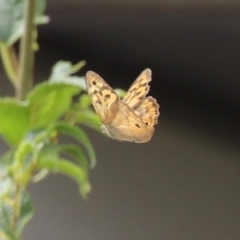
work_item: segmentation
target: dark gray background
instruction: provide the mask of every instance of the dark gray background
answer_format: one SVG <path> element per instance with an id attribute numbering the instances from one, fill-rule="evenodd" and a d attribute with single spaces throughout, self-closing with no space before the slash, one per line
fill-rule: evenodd
<path id="1" fill-rule="evenodd" d="M 220 5 L 213 1 L 197 2 L 192 6 L 186 1 L 181 4 L 166 4 L 162 1 L 119 2 L 115 2 L 49 1 L 47 12 L 51 18 L 51 23 L 40 27 L 39 35 L 40 49 L 36 56 L 35 76 L 37 81 L 42 81 L 49 76 L 51 66 L 60 59 L 76 62 L 83 59 L 87 60 L 87 66 L 80 72 L 81 76 L 88 70 L 96 71 L 112 86 L 126 89 L 144 68 L 149 67 L 153 72 L 150 94 L 157 98 L 161 106 L 161 114 L 155 134 L 150 142 L 146 144 L 119 143 L 87 129 L 90 138 L 96 150 L 98 162 L 97 166 L 90 174 L 92 190 L 87 201 L 83 201 L 79 195 L 76 184 L 65 177 L 54 175 L 37 184 L 31 185 L 30 190 L 36 213 L 24 231 L 23 239 L 28 240 L 57 239 L 112 240 L 193 240 L 234 240 L 240 239 L 240 123 L 240 7 L 236 1 L 222 1 Z M 12 93 L 9 85 L 4 86 L 5 76 L 1 80 L 1 96 Z"/>

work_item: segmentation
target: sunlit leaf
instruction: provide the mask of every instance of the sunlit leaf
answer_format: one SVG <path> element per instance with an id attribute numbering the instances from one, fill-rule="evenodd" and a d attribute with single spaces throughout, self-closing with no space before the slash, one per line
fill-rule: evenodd
<path id="1" fill-rule="evenodd" d="M 90 106 L 91 105 L 92 105 L 91 99 L 90 98 L 88 94 L 81 94 L 81 96 L 79 98 L 78 104 L 79 108 L 84 109 Z"/>
<path id="2" fill-rule="evenodd" d="M 28 127 L 29 121 L 29 110 L 27 102 L 21 102 L 14 99 L 6 98 L 0 98 L 0 134 L 4 139 L 6 142 L 12 146 L 16 146 L 19 143 L 25 132 Z"/>
<path id="3" fill-rule="evenodd" d="M 43 126 L 48 125 L 52 123 L 57 119 L 62 116 L 64 112 L 68 109 L 70 105 L 72 100 L 72 96 L 76 95 L 80 91 L 78 87 L 71 85 L 63 83 L 53 83 L 45 82 L 40 84 L 33 89 L 29 94 L 27 98 L 29 100 L 30 116 L 30 124 L 35 127 L 38 126 Z"/>
<path id="4" fill-rule="evenodd" d="M 121 99 L 122 98 L 126 95 L 126 91 L 122 89 L 118 88 L 113 90 L 118 94 L 118 95 Z"/>

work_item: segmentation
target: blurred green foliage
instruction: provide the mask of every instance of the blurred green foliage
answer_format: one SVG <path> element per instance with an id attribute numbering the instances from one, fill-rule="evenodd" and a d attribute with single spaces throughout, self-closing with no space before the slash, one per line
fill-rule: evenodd
<path id="1" fill-rule="evenodd" d="M 84 77 L 72 76 L 85 65 L 84 60 L 73 66 L 70 62 L 60 61 L 53 66 L 49 79 L 35 86 L 27 95 L 24 101 L 20 101 L 14 97 L 0 97 L 0 135 L 5 142 L 9 145 L 9 150 L 1 157 L 0 164 L 0 240 L 19 239 L 24 226 L 33 216 L 33 209 L 27 189 L 28 184 L 32 181 L 40 181 L 49 173 L 53 172 L 63 174 L 72 179 L 78 184 L 80 194 L 85 198 L 91 189 L 89 181 L 89 169 L 94 167 L 96 163 L 96 159 L 93 147 L 87 136 L 78 125 L 85 125 L 90 127 L 99 131 L 99 119 L 95 112 L 91 109 L 91 102 L 86 92 Z M 24 0 L 0 0 L 0 49 L 3 65 L 8 76 L 14 87 L 16 87 L 16 69 L 14 70 L 13 62 L 9 53 L 14 44 L 19 40 L 24 33 Z M 43 14 L 46 6 L 46 0 L 35 0 L 36 6 L 34 24 L 40 24 L 47 23 L 50 19 Z M 62 143 L 59 139 L 61 135 L 65 135 L 75 140 L 73 143 Z M 72 98 L 78 95 L 78 100 L 74 102 Z M 36 49 L 36 40 L 33 48 Z"/>

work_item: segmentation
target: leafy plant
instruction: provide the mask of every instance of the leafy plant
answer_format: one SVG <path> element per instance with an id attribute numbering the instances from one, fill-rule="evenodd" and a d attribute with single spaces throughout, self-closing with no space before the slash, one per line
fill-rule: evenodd
<path id="1" fill-rule="evenodd" d="M 9 240 L 15 240 L 19 239 L 24 226 L 31 218 L 33 214 L 33 209 L 27 189 L 30 182 L 42 180 L 47 174 L 52 172 L 64 174 L 77 182 L 81 194 L 85 199 L 91 188 L 88 177 L 90 168 L 94 167 L 96 163 L 94 150 L 86 134 L 78 125 L 86 125 L 98 130 L 98 117 L 90 107 L 91 103 L 89 98 L 85 91 L 85 83 L 83 77 L 72 76 L 84 66 L 84 60 L 73 66 L 70 62 L 60 61 L 54 65 L 49 79 L 33 87 L 32 70 L 33 72 L 34 52 L 38 49 L 37 36 L 37 25 L 47 23 L 50 19 L 43 14 L 46 4 L 45 0 L 0 0 L 0 50 L 4 69 L 15 90 L 16 97 L 0 97 L 0 134 L 2 138 L 9 146 L 9 150 L 1 157 L 0 166 L 0 239 Z M 76 143 L 66 144 L 58 140 L 61 135 L 66 135 L 74 139 Z M 20 40 L 19 55 L 15 50 L 15 43 Z M 73 102 L 72 97 L 79 95 L 78 102 Z"/>

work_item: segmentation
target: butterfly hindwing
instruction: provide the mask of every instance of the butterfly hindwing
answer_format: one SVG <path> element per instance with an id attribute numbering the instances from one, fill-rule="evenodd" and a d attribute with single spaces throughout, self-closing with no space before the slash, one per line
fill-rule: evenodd
<path id="1" fill-rule="evenodd" d="M 149 128 L 151 128 L 158 123 L 159 111 L 159 106 L 157 103 L 156 99 L 155 99 L 152 97 L 148 97 L 144 98 L 136 109 L 134 109 L 135 112 L 142 120 L 147 126 Z"/>
<path id="2" fill-rule="evenodd" d="M 111 134 L 113 138 L 123 140 L 121 141 L 139 142 L 137 143 L 149 141 L 149 138 L 148 129 L 146 125 L 142 120 L 126 103 L 120 100 L 121 101 L 119 107 L 119 109 L 116 114 L 115 119 L 112 120 L 111 125 Z"/>

